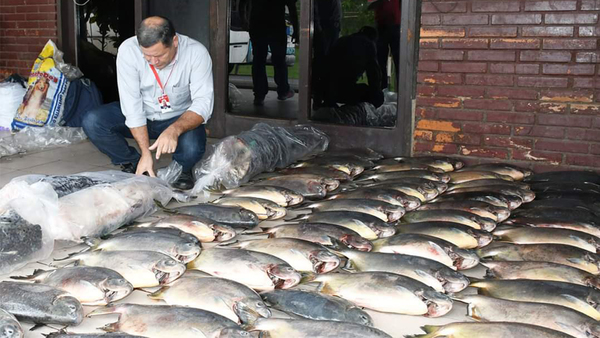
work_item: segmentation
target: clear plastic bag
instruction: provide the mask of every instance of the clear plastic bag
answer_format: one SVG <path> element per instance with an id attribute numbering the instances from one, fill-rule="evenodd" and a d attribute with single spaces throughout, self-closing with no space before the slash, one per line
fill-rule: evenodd
<path id="1" fill-rule="evenodd" d="M 182 171 L 182 166 L 178 163 L 176 161 L 172 161 L 167 167 L 161 168 L 157 170 L 156 175 L 158 178 L 170 184 L 174 183 L 179 177 Z"/>
<path id="2" fill-rule="evenodd" d="M 362 102 L 356 105 L 345 105 L 338 108 L 321 108 L 313 117 L 315 120 L 340 124 L 359 126 L 384 127 L 394 126 L 397 118 L 397 104 L 389 102 L 384 104 L 378 108 L 367 102 Z"/>
<path id="3" fill-rule="evenodd" d="M 234 84 L 230 83 L 229 84 L 229 99 L 230 109 L 237 109 L 240 105 L 243 99 L 243 96 L 241 92 Z"/>
<path id="4" fill-rule="evenodd" d="M 310 126 L 299 125 L 291 128 L 274 127 L 264 123 L 258 123 L 249 131 L 245 131 L 238 135 L 226 137 L 213 147 L 211 154 L 207 156 L 195 166 L 194 171 L 196 182 L 192 194 L 197 195 L 207 188 L 211 189 L 234 188 L 248 181 L 257 174 L 285 167 L 302 158 L 325 151 L 329 143 L 328 137 L 321 131 Z"/>
<path id="5" fill-rule="evenodd" d="M 0 158 L 20 153 L 32 152 L 57 147 L 64 146 L 79 142 L 87 138 L 82 128 L 78 128 L 51 126 L 43 127 L 27 127 L 15 133 L 4 132 L 0 134 Z"/>

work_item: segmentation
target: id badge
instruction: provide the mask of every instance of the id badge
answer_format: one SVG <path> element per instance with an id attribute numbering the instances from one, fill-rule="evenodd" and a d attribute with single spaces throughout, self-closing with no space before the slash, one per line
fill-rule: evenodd
<path id="1" fill-rule="evenodd" d="M 158 100 L 159 106 L 161 110 L 161 113 L 168 113 L 173 112 L 169 99 L 168 95 L 164 94 L 160 96 L 159 95 Z"/>

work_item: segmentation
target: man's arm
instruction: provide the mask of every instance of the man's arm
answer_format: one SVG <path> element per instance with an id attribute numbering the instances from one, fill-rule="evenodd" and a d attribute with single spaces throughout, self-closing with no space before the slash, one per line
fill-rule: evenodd
<path id="1" fill-rule="evenodd" d="M 131 132 L 141 151 L 141 156 L 136 169 L 136 175 L 143 175 L 146 171 L 150 177 L 156 177 L 153 168 L 153 162 L 152 155 L 149 148 L 149 137 L 147 127 L 146 125 L 140 127 L 130 128 Z"/>
<path id="2" fill-rule="evenodd" d="M 190 130 L 192 130 L 198 127 L 204 123 L 204 118 L 192 111 L 187 111 L 179 117 L 174 123 L 164 130 L 152 146 L 146 148 L 148 152 L 156 150 L 156 159 L 158 160 L 162 154 L 169 153 L 174 153 L 177 147 L 179 137 L 184 133 Z M 146 134 L 146 140 L 147 138 L 147 132 Z"/>

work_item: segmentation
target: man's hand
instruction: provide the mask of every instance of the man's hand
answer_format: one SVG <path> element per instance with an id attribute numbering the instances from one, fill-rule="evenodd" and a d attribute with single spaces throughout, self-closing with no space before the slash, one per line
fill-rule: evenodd
<path id="1" fill-rule="evenodd" d="M 162 154 L 170 154 L 174 153 L 177 147 L 178 142 L 179 134 L 172 125 L 162 132 L 152 146 L 149 147 L 149 150 L 152 151 L 156 150 L 156 159 L 158 160 Z"/>
<path id="2" fill-rule="evenodd" d="M 138 163 L 136 171 L 136 175 L 142 175 L 146 172 L 147 172 L 149 176 L 153 177 L 157 177 L 156 176 L 153 169 L 153 161 L 152 157 L 150 153 L 146 153 L 141 155 L 141 157 Z"/>

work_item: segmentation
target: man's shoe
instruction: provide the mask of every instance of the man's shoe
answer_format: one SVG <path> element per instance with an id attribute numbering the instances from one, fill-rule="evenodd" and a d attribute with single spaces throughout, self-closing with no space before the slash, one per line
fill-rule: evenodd
<path id="1" fill-rule="evenodd" d="M 255 98 L 253 102 L 254 105 L 257 106 L 263 106 L 264 104 L 264 99 L 256 98 Z"/>
<path id="2" fill-rule="evenodd" d="M 278 95 L 278 100 L 286 100 L 292 98 L 295 94 L 295 92 L 291 89 L 290 89 L 287 94 L 282 95 L 284 96 Z"/>
<path id="3" fill-rule="evenodd" d="M 136 173 L 137 165 L 135 165 L 131 163 L 124 163 L 126 164 L 121 164 L 121 171 L 127 173 L 131 174 L 135 174 Z"/>
<path id="4" fill-rule="evenodd" d="M 189 190 L 193 188 L 195 183 L 191 172 L 182 172 L 178 179 L 173 183 L 171 185 L 173 188 L 183 190 Z"/>

